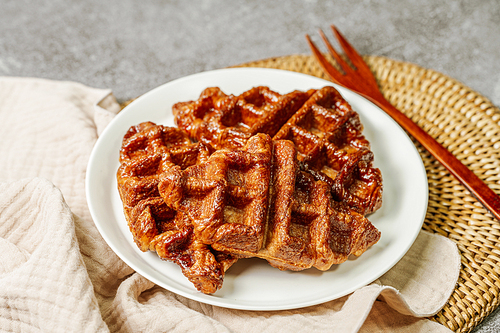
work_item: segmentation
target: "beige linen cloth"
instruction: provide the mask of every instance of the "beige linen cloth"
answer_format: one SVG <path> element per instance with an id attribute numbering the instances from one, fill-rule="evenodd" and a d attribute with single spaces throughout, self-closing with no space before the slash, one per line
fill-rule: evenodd
<path id="1" fill-rule="evenodd" d="M 227 309 L 204 304 L 184 298 L 151 283 L 123 263 L 106 244 L 95 227 L 87 206 L 84 183 L 87 162 L 93 146 L 102 130 L 120 109 L 110 90 L 95 89 L 73 82 L 63 82 L 40 79 L 3 77 L 0 83 L 0 330 L 10 332 L 223 332 L 432 332 L 450 332 L 444 326 L 425 318 L 438 312 L 446 302 L 454 289 L 460 269 L 460 257 L 456 245 L 446 238 L 422 231 L 405 257 L 390 271 L 373 283 L 343 298 L 312 307 L 287 311 L 256 312 Z"/>

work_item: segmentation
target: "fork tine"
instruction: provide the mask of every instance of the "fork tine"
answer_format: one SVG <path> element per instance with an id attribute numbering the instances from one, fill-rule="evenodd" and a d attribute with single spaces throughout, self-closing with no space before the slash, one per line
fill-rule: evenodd
<path id="1" fill-rule="evenodd" d="M 349 64 L 338 54 L 329 41 L 321 29 L 319 29 L 319 34 L 331 55 L 333 56 L 336 61 L 345 73 L 352 71 Z"/>
<path id="2" fill-rule="evenodd" d="M 370 69 L 362 57 L 356 50 L 345 38 L 335 26 L 331 24 L 331 28 L 334 34 L 345 53 L 351 62 L 356 68 L 358 70 L 362 72 L 368 77 L 374 77 Z"/>
<path id="3" fill-rule="evenodd" d="M 342 84 L 340 83 L 342 80 L 343 74 L 336 69 L 323 55 L 312 41 L 309 36 L 310 35 L 306 34 L 306 39 L 315 57 L 325 71 L 335 83 Z"/>

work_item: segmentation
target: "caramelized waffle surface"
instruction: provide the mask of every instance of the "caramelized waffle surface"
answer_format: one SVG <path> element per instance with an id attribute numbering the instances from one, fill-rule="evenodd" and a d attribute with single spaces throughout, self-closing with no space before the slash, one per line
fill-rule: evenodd
<path id="1" fill-rule="evenodd" d="M 249 139 L 246 145 L 240 149 L 223 149 L 216 151 L 206 160 L 184 169 L 179 166 L 173 166 L 164 172 L 160 174 L 158 189 L 167 206 L 176 211 L 186 214 L 192 223 L 196 238 L 218 250 L 225 250 L 229 249 L 249 253 L 255 253 L 262 247 L 267 219 L 268 201 L 272 147 L 272 142 L 270 137 L 264 134 L 257 134 Z"/>
<path id="2" fill-rule="evenodd" d="M 352 254 L 359 255 L 379 239 L 380 233 L 365 217 L 342 204 L 332 201 L 329 185 L 298 169 L 297 151 L 292 142 L 283 140 L 272 141 L 268 135 L 259 133 L 249 139 L 242 149 L 222 149 L 215 152 L 205 161 L 185 169 L 174 167 L 160 175 L 159 191 L 165 202 L 172 209 L 187 215 L 193 223 L 195 238 L 221 252 L 230 253 L 239 257 L 259 257 L 268 260 L 272 265 L 281 269 L 300 270 L 313 267 L 326 271 L 333 264 L 344 262 Z"/>
<path id="3" fill-rule="evenodd" d="M 274 140 L 271 187 L 270 194 L 269 217 L 265 245 L 256 256 L 266 259 L 273 266 L 281 269 L 300 270 L 312 267 L 322 270 L 327 270 L 334 264 L 339 264 L 347 260 L 351 254 L 359 256 L 369 247 L 377 242 L 380 237 L 380 232 L 363 216 L 342 203 L 336 202 L 332 199 L 330 187 L 326 182 L 314 179 L 309 173 L 300 170 L 296 147 L 289 140 Z"/>
<path id="4" fill-rule="evenodd" d="M 237 96 L 224 94 L 219 88 L 206 88 L 196 101 L 181 102 L 174 105 L 172 109 L 177 125 L 188 133 L 193 140 L 204 143 L 212 150 L 242 147 L 253 134 L 260 133 L 268 134 L 275 140 L 291 140 L 296 146 L 301 169 L 312 175 L 315 179 L 325 181 L 330 185 L 334 199 L 345 203 L 350 207 L 363 215 L 374 213 L 382 204 L 382 177 L 379 169 L 373 167 L 373 154 L 370 149 L 370 145 L 362 133 L 363 128 L 358 115 L 344 99 L 336 89 L 330 86 L 326 86 L 318 90 L 310 90 L 306 92 L 295 91 L 282 96 L 266 87 L 255 87 Z"/>
<path id="5" fill-rule="evenodd" d="M 217 87 L 205 88 L 197 101 L 180 102 L 175 104 L 172 109 L 178 127 L 187 132 L 189 136 L 207 145 L 212 151 L 224 148 L 240 148 L 244 146 L 250 137 L 258 133 L 262 133 L 274 136 L 288 119 L 295 113 L 314 92 L 314 89 L 306 92 L 296 91 L 282 95 L 263 86 L 259 86 L 244 92 L 239 96 L 227 95 Z"/>
<path id="6" fill-rule="evenodd" d="M 118 190 L 123 203 L 125 217 L 136 244 L 143 251 L 155 251 L 160 258 L 177 263 L 181 268 L 183 273 L 194 285 L 199 291 L 209 294 L 221 288 L 225 271 L 237 260 L 233 255 L 216 252 L 208 245 L 203 243 L 194 236 L 192 223 L 185 213 L 176 211 L 167 206 L 159 192 L 158 187 L 161 173 L 175 166 L 185 168 L 207 160 L 208 152 L 205 146 L 201 144 L 192 144 L 186 134 L 178 129 L 156 125 L 150 122 L 146 122 L 133 127 L 125 134 L 120 152 L 120 166 L 117 173 Z"/>
<path id="7" fill-rule="evenodd" d="M 304 104 L 284 125 L 273 138 L 277 140 L 291 140 L 299 151 L 298 156 L 302 168 L 318 179 L 325 181 L 331 186 L 333 198 L 345 204 L 363 215 L 370 214 L 380 208 L 382 201 L 382 177 L 379 169 L 373 167 L 373 154 L 370 149 L 370 145 L 362 133 L 363 127 L 358 115 L 343 98 L 337 90 L 330 86 L 318 90 Z"/>
<path id="8" fill-rule="evenodd" d="M 359 117 L 333 87 L 281 95 L 264 87 L 256 87 L 238 96 L 227 95 L 217 88 L 207 88 L 197 101 L 183 102 L 174 105 L 173 112 L 179 128 L 167 127 L 148 122 L 131 127 L 124 137 L 120 155 L 120 166 L 117 173 L 118 187 L 128 225 L 138 247 L 143 251 L 154 251 L 163 259 L 177 263 L 186 277 L 203 293 L 213 293 L 221 287 L 225 272 L 238 258 L 257 257 L 267 260 L 272 266 L 285 270 L 301 270 L 313 267 L 323 270 L 347 260 L 351 254 L 358 256 L 380 239 L 380 233 L 365 216 L 380 207 L 382 190 L 381 172 L 372 166 L 373 156 L 363 135 Z"/>

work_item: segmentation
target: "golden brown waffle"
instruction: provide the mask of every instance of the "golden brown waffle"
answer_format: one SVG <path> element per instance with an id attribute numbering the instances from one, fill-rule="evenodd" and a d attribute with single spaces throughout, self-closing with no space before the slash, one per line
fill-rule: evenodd
<path id="1" fill-rule="evenodd" d="M 175 210 L 186 214 L 192 222 L 197 239 L 217 249 L 231 249 L 251 253 L 255 253 L 262 247 L 267 217 L 272 145 L 270 136 L 259 134 L 250 138 L 245 146 L 240 149 L 225 149 L 216 151 L 206 160 L 186 168 L 178 165 L 172 166 L 159 175 L 160 182 L 158 186 L 160 194 L 168 206 Z"/>
<path id="2" fill-rule="evenodd" d="M 359 116 L 333 87 L 281 95 L 265 87 L 256 87 L 238 96 L 224 94 L 219 88 L 207 88 L 198 100 L 174 104 L 173 111 L 179 128 L 164 127 L 148 122 L 133 126 L 125 135 L 120 155 L 121 166 L 118 171 L 118 185 L 128 223 L 137 244 L 141 250 L 156 251 L 161 258 L 176 262 L 200 292 L 212 293 L 221 287 L 224 272 L 237 258 L 258 257 L 265 259 L 273 266 L 282 269 L 301 270 L 313 267 L 324 270 L 343 262 L 352 254 L 359 255 L 379 240 L 380 232 L 363 216 L 380 208 L 382 189 L 381 172 L 372 166 L 373 156 L 363 135 Z"/>
<path id="3" fill-rule="evenodd" d="M 191 138 L 207 145 L 213 149 L 242 147 L 253 134 L 260 133 L 269 134 L 275 140 L 285 139 L 293 141 L 297 148 L 301 169 L 313 175 L 315 179 L 325 181 L 330 185 L 334 199 L 343 202 L 363 215 L 369 214 L 375 211 L 381 206 L 382 194 L 382 179 L 380 170 L 372 166 L 373 158 L 369 143 L 362 134 L 363 128 L 358 115 L 342 97 L 336 89 L 330 86 L 317 90 L 310 90 L 306 92 L 296 91 L 283 95 L 274 92 L 265 87 L 255 87 L 238 96 L 226 95 L 218 88 L 209 88 L 203 91 L 198 100 L 178 103 L 173 106 L 173 112 L 177 125 L 186 131 Z"/>
<path id="4" fill-rule="evenodd" d="M 260 133 L 250 138 L 244 147 L 237 149 L 219 149 L 209 156 L 208 148 L 201 143 L 192 143 L 184 132 L 176 128 L 160 126 L 147 122 L 132 127 L 125 136 L 120 154 L 120 167 L 117 174 L 119 191 L 123 202 L 127 221 L 136 243 L 142 251 L 153 250 L 163 259 L 174 261 L 197 289 L 205 293 L 212 293 L 221 287 L 225 270 L 239 257 L 259 257 L 268 260 L 272 265 L 281 269 L 300 270 L 312 267 L 325 270 L 346 260 L 350 254 L 359 255 L 379 240 L 380 233 L 365 217 L 331 198 L 331 189 L 328 183 L 313 178 L 310 174 L 300 170 L 295 144 L 286 140 L 272 140 L 269 135 Z"/>
<path id="5" fill-rule="evenodd" d="M 268 135 L 258 134 L 249 139 L 242 149 L 222 149 L 215 152 L 207 161 L 184 169 L 175 166 L 160 175 L 159 190 L 167 205 L 173 209 L 186 214 L 192 222 L 197 239 L 219 251 L 245 257 L 259 257 L 268 260 L 272 265 L 281 269 L 300 270 L 312 267 L 325 270 L 332 265 L 344 262 L 350 254 L 359 255 L 379 239 L 380 233 L 366 218 L 350 209 L 346 205 L 332 201 L 329 185 L 298 169 L 295 146 L 290 141 L 280 140 L 272 142 Z"/>
<path id="6" fill-rule="evenodd" d="M 363 128 L 358 115 L 343 98 L 337 90 L 330 86 L 326 86 L 313 94 L 304 104 L 284 125 L 274 137 L 275 141 L 284 139 L 293 141 L 299 152 L 298 157 L 303 169 L 310 173 L 317 179 L 327 182 L 332 187 L 332 195 L 336 201 L 343 202 L 363 215 L 369 214 L 380 208 L 382 201 L 382 179 L 380 170 L 373 167 L 373 154 L 370 150 L 370 145 L 362 133 Z"/>
<path id="7" fill-rule="evenodd" d="M 224 148 L 236 148 L 243 147 L 250 137 L 258 133 L 263 133 L 274 136 L 285 122 L 298 110 L 315 90 L 311 90 L 306 92 L 296 91 L 283 95 L 273 91 L 266 87 L 261 86 L 250 89 L 238 96 L 227 95 L 217 87 L 205 88 L 197 101 L 180 102 L 174 105 L 172 109 L 178 127 L 184 130 L 192 137 L 208 146 L 212 150 Z"/>
<path id="8" fill-rule="evenodd" d="M 204 293 L 212 293 L 219 289 L 222 285 L 224 273 L 236 260 L 234 256 L 217 252 L 201 242 L 193 236 L 193 227 L 188 217 L 184 213 L 175 211 L 166 205 L 158 190 L 159 174 L 175 165 L 183 168 L 205 161 L 208 157 L 208 152 L 205 146 L 201 144 L 192 144 L 186 134 L 178 129 L 156 125 L 150 122 L 146 122 L 130 128 L 124 137 L 120 154 L 120 166 L 117 173 L 118 188 L 123 204 L 125 216 L 135 242 L 142 251 L 155 251 L 160 258 L 177 263 L 181 268 L 184 275 L 194 284 L 196 288 Z"/>
<path id="9" fill-rule="evenodd" d="M 271 173 L 270 199 L 267 228 L 264 247 L 255 254 L 224 247 L 215 247 L 221 250 L 245 256 L 256 256 L 267 260 L 273 266 L 281 269 L 302 270 L 313 266 L 321 270 L 327 270 L 334 264 L 339 264 L 346 261 L 350 254 L 360 255 L 369 247 L 377 242 L 381 233 L 364 217 L 343 204 L 334 201 L 331 197 L 331 189 L 327 183 L 316 180 L 309 174 L 300 170 L 298 164 L 296 147 L 289 141 L 276 139 L 273 143 L 273 159 Z"/>

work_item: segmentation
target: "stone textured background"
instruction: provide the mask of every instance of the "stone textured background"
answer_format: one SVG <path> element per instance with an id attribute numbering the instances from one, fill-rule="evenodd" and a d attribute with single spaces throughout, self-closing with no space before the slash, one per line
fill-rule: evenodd
<path id="1" fill-rule="evenodd" d="M 456 79 L 488 98 L 498 106 L 500 102 L 500 6 L 499 0 L 456 1 L 452 0 L 352 1 L 328 1 L 312 0 L 264 1 L 198 0 L 194 1 L 140 0 L 54 0 L 48 1 L 0 0 L 0 75 L 9 76 L 40 77 L 61 80 L 77 81 L 93 87 L 112 89 L 120 102 L 139 96 L 159 85 L 177 78 L 202 71 L 221 68 L 259 59 L 299 53 L 310 54 L 304 38 L 305 32 L 317 39 L 317 28 L 328 30 L 329 24 L 334 23 L 362 54 L 378 55 L 409 62 L 438 71 Z M 500 315 L 497 311 L 475 331 L 475 333 L 500 332 Z"/>

